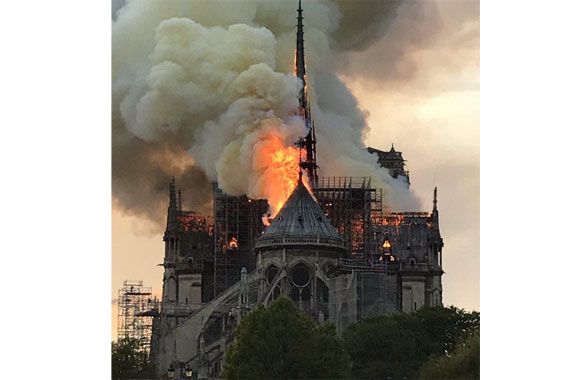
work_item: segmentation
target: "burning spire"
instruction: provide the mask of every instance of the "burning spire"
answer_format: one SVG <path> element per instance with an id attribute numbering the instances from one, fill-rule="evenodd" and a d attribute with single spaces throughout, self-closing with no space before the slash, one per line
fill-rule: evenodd
<path id="1" fill-rule="evenodd" d="M 295 75 L 302 81 L 302 87 L 299 94 L 299 115 L 304 118 L 306 127 L 310 130 L 303 140 L 306 153 L 306 159 L 300 163 L 301 168 L 306 169 L 311 186 L 314 187 L 318 179 L 316 157 L 316 139 L 314 122 L 312 122 L 310 108 L 307 97 L 306 69 L 305 65 L 304 38 L 302 8 L 301 0 L 299 0 L 297 23 L 297 36 L 295 58 Z"/>

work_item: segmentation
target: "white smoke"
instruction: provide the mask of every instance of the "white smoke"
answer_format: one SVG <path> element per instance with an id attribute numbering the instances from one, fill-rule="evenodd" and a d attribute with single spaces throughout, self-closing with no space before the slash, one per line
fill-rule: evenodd
<path id="1" fill-rule="evenodd" d="M 113 27 L 113 158 L 114 192 L 121 203 L 131 187 L 131 197 L 143 199 L 159 185 L 134 188 L 128 178 L 136 174 L 124 168 L 130 165 L 145 171 L 145 165 L 162 180 L 169 167 L 173 168 L 172 158 L 187 154 L 190 165 L 171 172 L 175 175 L 192 176 L 194 192 L 204 192 L 209 181 L 218 181 L 221 188 L 229 194 L 263 198 L 278 173 L 259 159 L 276 134 L 287 146 L 306 133 L 301 121 L 293 115 L 296 107 L 299 81 L 292 75 L 296 28 L 296 0 L 266 1 L 137 0 L 128 2 L 118 12 Z M 375 157 L 365 151 L 362 140 L 367 130 L 366 113 L 360 109 L 356 100 L 330 67 L 336 50 L 350 45 L 352 31 L 346 22 L 354 23 L 355 44 L 361 47 L 378 36 L 385 29 L 370 26 L 382 20 L 384 8 L 373 7 L 374 18 L 364 12 L 352 12 L 349 20 L 343 20 L 343 13 L 353 8 L 337 1 L 305 1 L 305 39 L 311 108 L 316 125 L 318 162 L 321 176 L 372 176 L 374 186 L 383 188 L 387 204 L 394 209 L 414 209 L 419 204 L 403 181 L 392 179 L 386 170 L 378 168 Z M 166 165 L 163 158 L 148 159 L 148 147 L 164 151 L 170 158 Z M 206 202 L 206 197 L 189 194 L 193 204 Z M 385 16 L 387 24 L 394 16 L 395 4 Z M 366 14 L 366 21 L 357 26 L 359 14 Z"/>

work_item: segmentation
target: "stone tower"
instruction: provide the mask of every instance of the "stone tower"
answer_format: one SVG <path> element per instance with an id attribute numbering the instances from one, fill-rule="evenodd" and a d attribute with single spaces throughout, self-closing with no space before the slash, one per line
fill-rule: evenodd
<path id="1" fill-rule="evenodd" d="M 165 244 L 164 265 L 163 287 L 162 294 L 162 304 L 176 303 L 177 298 L 177 282 L 175 270 L 176 259 L 180 251 L 180 247 L 179 224 L 177 219 L 180 203 L 176 194 L 176 187 L 174 178 L 172 178 L 169 184 L 169 205 L 167 213 L 167 223 L 163 239 Z"/>

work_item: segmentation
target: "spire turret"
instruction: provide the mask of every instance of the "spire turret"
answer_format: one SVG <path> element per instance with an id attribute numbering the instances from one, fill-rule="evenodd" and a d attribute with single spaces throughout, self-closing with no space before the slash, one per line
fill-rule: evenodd
<path id="1" fill-rule="evenodd" d="M 173 176 L 169 184 L 169 199 L 170 203 L 169 204 L 169 208 L 171 207 L 175 209 L 176 209 L 177 205 L 176 188 L 175 182 L 175 178 Z"/>
<path id="2" fill-rule="evenodd" d="M 432 216 L 434 223 L 438 224 L 439 220 L 438 216 L 437 201 L 437 187 L 434 187 L 433 204 Z"/>
<path id="3" fill-rule="evenodd" d="M 179 204 L 176 192 L 176 186 L 174 177 L 170 180 L 169 187 L 169 205 L 168 209 L 167 218 L 166 234 L 170 233 L 176 230 L 177 222 L 177 213 L 179 209 Z"/>
<path id="4" fill-rule="evenodd" d="M 437 187 L 434 187 L 433 205 L 433 210 L 434 212 L 437 211 Z"/>
<path id="5" fill-rule="evenodd" d="M 313 187 L 318 181 L 316 157 L 316 138 L 314 124 L 312 120 L 310 106 L 307 97 L 306 68 L 305 61 L 304 41 L 303 20 L 303 12 L 301 0 L 299 0 L 297 22 L 297 36 L 295 56 L 295 75 L 301 80 L 302 86 L 299 93 L 299 115 L 304 118 L 306 127 L 309 131 L 304 139 L 304 146 L 306 153 L 306 157 L 305 161 L 301 162 L 301 167 L 307 170 L 309 181 Z"/>

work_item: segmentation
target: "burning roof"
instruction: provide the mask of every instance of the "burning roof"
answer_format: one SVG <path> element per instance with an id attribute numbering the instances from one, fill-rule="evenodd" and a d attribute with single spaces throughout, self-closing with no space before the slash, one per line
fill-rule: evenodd
<path id="1" fill-rule="evenodd" d="M 297 186 L 280 211 L 267 229 L 259 239 L 256 245 L 257 248 L 266 247 L 276 247 L 285 245 L 308 244 L 323 244 L 344 249 L 344 242 L 338 233 L 312 196 L 301 179 L 300 177 Z"/>

